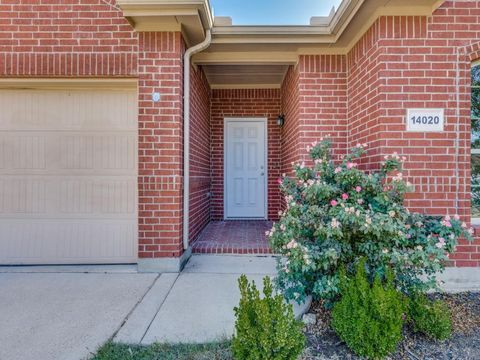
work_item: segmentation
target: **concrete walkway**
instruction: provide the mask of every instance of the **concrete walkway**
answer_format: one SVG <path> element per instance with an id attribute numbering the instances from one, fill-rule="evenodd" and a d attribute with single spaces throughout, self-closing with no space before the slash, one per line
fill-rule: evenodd
<path id="1" fill-rule="evenodd" d="M 270 257 L 197 255 L 193 255 L 181 274 L 162 274 L 157 280 L 143 300 L 135 309 L 115 337 L 114 341 L 124 343 L 133 343 L 150 344 L 154 342 L 187 343 L 198 343 L 214 341 L 229 337 L 233 334 L 234 326 L 234 318 L 233 307 L 238 305 L 239 295 L 237 280 L 241 274 L 245 274 L 261 286 L 264 275 L 275 275 L 275 259 Z"/>
<path id="2" fill-rule="evenodd" d="M 141 344 L 150 344 L 154 342 L 193 343 L 210 342 L 232 336 L 234 328 L 234 318 L 233 307 L 239 304 L 237 278 L 244 273 L 261 287 L 263 276 L 275 274 L 275 261 L 274 257 L 193 255 L 182 273 L 148 274 L 137 273 L 135 266 L 76 266 L 0 267 L 0 359 L 30 360 L 45 359 L 75 360 L 86 359 L 96 352 L 99 347 L 112 338 L 117 342 Z"/>

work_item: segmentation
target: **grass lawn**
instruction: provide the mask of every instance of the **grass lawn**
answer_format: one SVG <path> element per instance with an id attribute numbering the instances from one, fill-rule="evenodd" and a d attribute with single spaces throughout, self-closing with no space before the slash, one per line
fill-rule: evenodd
<path id="1" fill-rule="evenodd" d="M 176 345 L 160 344 L 154 344 L 150 346 L 131 345 L 108 343 L 101 348 L 93 358 L 93 360 L 232 360 L 230 349 L 230 342 L 226 341 L 224 342 L 205 344 L 180 344 Z"/>

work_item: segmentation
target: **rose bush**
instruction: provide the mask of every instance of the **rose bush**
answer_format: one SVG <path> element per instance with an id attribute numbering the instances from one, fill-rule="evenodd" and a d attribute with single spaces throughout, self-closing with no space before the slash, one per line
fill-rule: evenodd
<path id="1" fill-rule="evenodd" d="M 313 144 L 308 150 L 313 161 L 312 165 L 294 164 L 295 177 L 281 177 L 281 189 L 285 195 L 286 207 L 278 221 L 267 234 L 275 252 L 284 255 L 279 259 L 277 284 L 284 293 L 287 299 L 301 301 L 308 295 L 323 299 L 330 303 L 336 299 L 339 292 L 339 269 L 343 266 L 349 273 L 353 273 L 359 258 L 365 258 L 368 277 L 372 280 L 376 275 L 383 277 L 390 266 L 394 274 L 396 287 L 407 294 L 413 291 L 424 291 L 436 286 L 435 274 L 443 270 L 449 253 L 453 251 L 460 236 L 471 239 L 471 230 L 456 216 L 441 218 L 411 213 L 404 206 L 404 195 L 410 188 L 410 184 L 405 181 L 402 174 L 402 164 L 405 159 L 396 154 L 386 156 L 379 171 L 368 173 L 359 169 L 356 160 L 365 153 L 365 145 L 359 144 L 336 165 L 331 158 L 331 141 L 327 138 Z"/>

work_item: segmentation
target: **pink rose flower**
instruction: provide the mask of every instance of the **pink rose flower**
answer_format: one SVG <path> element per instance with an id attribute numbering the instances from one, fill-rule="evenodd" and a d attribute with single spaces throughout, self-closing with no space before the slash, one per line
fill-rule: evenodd
<path id="1" fill-rule="evenodd" d="M 355 167 L 356 165 L 355 163 L 351 162 L 347 162 L 346 166 L 347 166 L 348 169 L 351 169 Z"/>
<path id="2" fill-rule="evenodd" d="M 281 178 L 278 178 L 277 181 L 279 184 L 283 184 L 281 183 L 283 182 Z"/>
<path id="3" fill-rule="evenodd" d="M 343 195 L 342 193 L 342 198 L 343 200 L 347 200 L 349 198 L 348 194 L 344 193 Z"/>
<path id="4" fill-rule="evenodd" d="M 333 207 L 337 205 L 338 204 L 336 200 L 331 200 L 330 204 L 332 205 L 330 206 L 334 206 Z"/>
<path id="5" fill-rule="evenodd" d="M 436 247 L 440 249 L 444 247 L 445 245 L 445 239 L 441 237 L 437 240 L 439 240 L 436 244 L 435 243 Z"/>
<path id="6" fill-rule="evenodd" d="M 356 186 L 355 190 L 357 191 L 355 192 L 361 192 L 362 190 L 363 189 L 359 186 Z"/>
<path id="7" fill-rule="evenodd" d="M 336 174 L 342 171 L 342 168 L 341 167 L 337 167 L 337 169 L 336 167 L 334 171 L 335 173 Z"/>

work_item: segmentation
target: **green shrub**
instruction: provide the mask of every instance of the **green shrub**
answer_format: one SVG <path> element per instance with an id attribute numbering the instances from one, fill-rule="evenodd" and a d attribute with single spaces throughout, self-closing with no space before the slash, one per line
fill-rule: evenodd
<path id="1" fill-rule="evenodd" d="M 241 296 L 239 306 L 234 308 L 236 319 L 235 327 L 236 331 L 232 343 L 232 352 L 236 360 L 296 360 L 304 348 L 305 340 L 302 330 L 303 326 L 300 321 L 295 320 L 292 305 L 286 304 L 282 295 L 273 295 L 272 285 L 268 276 L 263 279 L 264 289 L 263 288 L 264 297 L 260 299 L 260 294 L 254 283 L 250 284 L 244 274 L 238 280 Z"/>
<path id="2" fill-rule="evenodd" d="M 406 308 L 406 300 L 403 294 L 396 290 L 393 283 L 393 277 L 391 271 L 387 271 L 386 282 L 382 283 L 378 275 L 371 286 L 368 280 L 365 269 L 365 261 L 361 260 L 357 267 L 357 271 L 354 277 L 348 277 L 344 274 L 341 275 L 340 285 L 341 291 L 341 299 L 334 305 L 332 313 L 332 326 L 336 333 L 348 346 L 354 352 L 358 355 L 373 359 L 379 359 L 383 358 L 395 350 L 402 337 L 403 319 Z"/>
<path id="3" fill-rule="evenodd" d="M 359 144 L 340 160 L 333 160 L 331 156 L 331 141 L 326 138 L 308 148 L 312 161 L 293 165 L 295 176 L 279 178 L 285 198 L 286 207 L 279 220 L 268 233 L 274 251 L 283 256 L 278 265 L 277 283 L 287 299 L 302 302 L 308 294 L 324 300 L 328 306 L 337 301 L 339 290 L 339 269 L 343 267 L 351 274 L 359 258 L 366 258 L 368 279 L 372 282 L 376 275 L 384 277 L 387 267 L 393 271 L 396 287 L 408 294 L 414 291 L 425 291 L 436 286 L 435 275 L 443 270 L 449 253 L 453 252 L 459 237 L 472 238 L 466 224 L 456 215 L 442 218 L 410 213 L 404 205 L 404 194 L 412 187 L 403 179 L 402 168 L 404 158 L 395 153 L 386 157 L 379 170 L 367 172 L 360 169 L 358 159 L 366 153 L 365 145 Z"/>
<path id="4" fill-rule="evenodd" d="M 433 301 L 429 300 L 424 294 L 418 294 L 410 299 L 410 317 L 413 322 L 415 332 L 420 332 L 433 339 L 442 341 L 451 337 L 452 331 L 451 314 L 449 309 L 446 304 L 439 300 Z"/>

